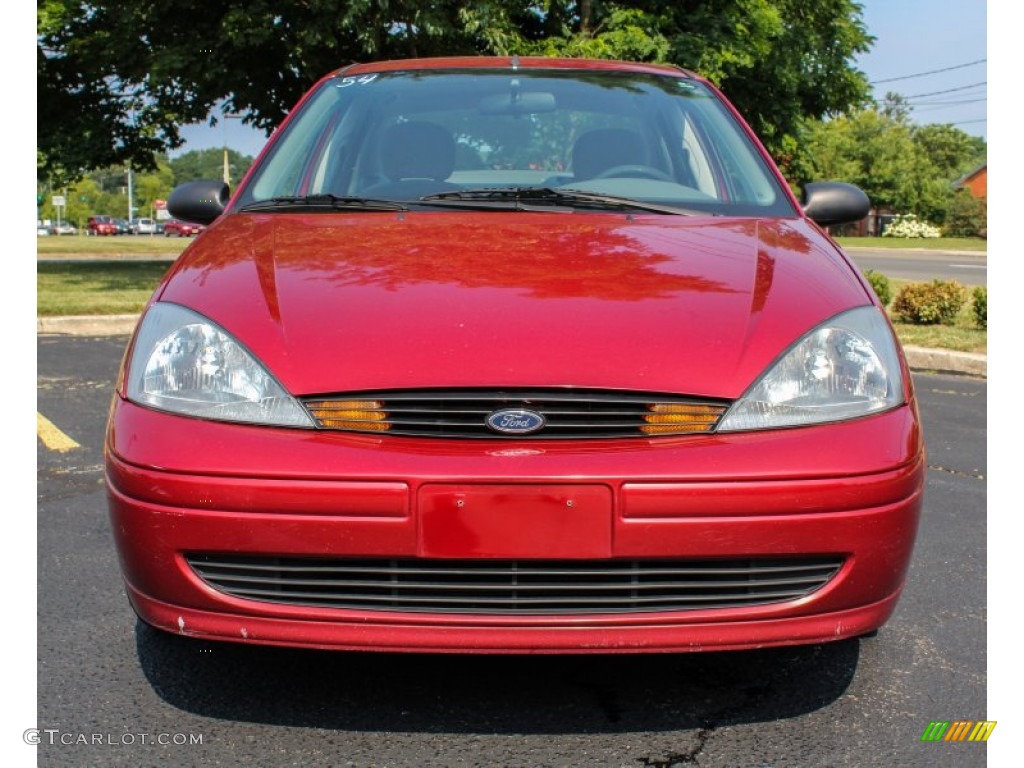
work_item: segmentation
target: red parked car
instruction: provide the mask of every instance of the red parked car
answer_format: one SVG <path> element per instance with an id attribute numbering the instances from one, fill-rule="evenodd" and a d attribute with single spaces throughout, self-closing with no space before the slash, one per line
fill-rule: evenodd
<path id="1" fill-rule="evenodd" d="M 752 132 L 713 85 L 688 71 L 654 64 L 516 58 L 403 61 L 351 66 L 321 79 L 282 125 L 232 198 L 220 181 L 179 186 L 168 202 L 174 216 L 211 226 L 181 255 L 153 297 L 125 354 L 105 442 L 110 515 L 130 600 L 142 620 L 167 631 L 204 638 L 322 648 L 450 652 L 624 652 L 735 649 L 829 641 L 869 634 L 891 616 L 906 579 L 921 510 L 925 455 L 912 382 L 892 329 L 869 284 L 820 226 L 863 218 L 869 202 L 857 188 L 829 181 L 808 185 L 798 202 Z"/>
<path id="2" fill-rule="evenodd" d="M 163 222 L 163 232 L 166 238 L 172 235 L 179 237 L 185 237 L 199 234 L 204 228 L 203 226 L 193 222 L 188 222 L 174 219 Z"/>
<path id="3" fill-rule="evenodd" d="M 95 236 L 102 235 L 118 235 L 119 231 L 117 223 L 112 216 L 102 215 L 89 216 L 87 223 L 86 234 Z"/>

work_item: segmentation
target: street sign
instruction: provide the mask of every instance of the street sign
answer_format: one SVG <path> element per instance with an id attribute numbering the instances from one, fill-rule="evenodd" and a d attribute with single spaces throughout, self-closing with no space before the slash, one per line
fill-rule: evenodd
<path id="1" fill-rule="evenodd" d="M 52 197 L 52 203 L 54 207 L 62 207 L 66 205 L 66 201 L 65 196 L 61 195 L 56 195 Z"/>

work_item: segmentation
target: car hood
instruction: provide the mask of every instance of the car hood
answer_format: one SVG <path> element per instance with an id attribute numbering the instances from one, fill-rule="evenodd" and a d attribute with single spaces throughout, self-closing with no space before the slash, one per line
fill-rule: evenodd
<path id="1" fill-rule="evenodd" d="M 413 213 L 230 214 L 213 224 L 180 258 L 159 295 L 161 300 L 189 306 L 222 326 L 259 358 L 291 393 L 301 395 L 397 388 L 576 386 L 734 398 L 742 394 L 776 357 L 807 331 L 838 312 L 872 301 L 861 282 L 836 249 L 806 221 L 547 212 L 417 212 Z"/>

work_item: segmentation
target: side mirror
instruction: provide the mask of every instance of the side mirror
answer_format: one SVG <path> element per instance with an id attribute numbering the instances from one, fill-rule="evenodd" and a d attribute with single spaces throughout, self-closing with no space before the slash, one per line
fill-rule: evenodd
<path id="1" fill-rule="evenodd" d="M 834 225 L 858 221 L 866 217 L 870 209 L 870 200 L 862 190 L 851 184 L 840 182 L 817 182 L 805 184 L 803 207 L 806 215 L 821 226 Z"/>
<path id="2" fill-rule="evenodd" d="M 221 181 L 202 180 L 185 183 L 175 188 L 168 199 L 167 207 L 172 217 L 185 221 L 207 225 L 213 222 L 224 210 L 230 198 L 229 186 Z"/>

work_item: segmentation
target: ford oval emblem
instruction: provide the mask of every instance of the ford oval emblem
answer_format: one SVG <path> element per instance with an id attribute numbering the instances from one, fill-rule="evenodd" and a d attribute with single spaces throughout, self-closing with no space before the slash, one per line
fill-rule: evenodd
<path id="1" fill-rule="evenodd" d="M 498 432 L 508 434 L 526 434 L 538 431 L 545 426 L 545 418 L 537 412 L 519 409 L 503 409 L 491 413 L 486 420 L 487 425 L 492 429 Z"/>

